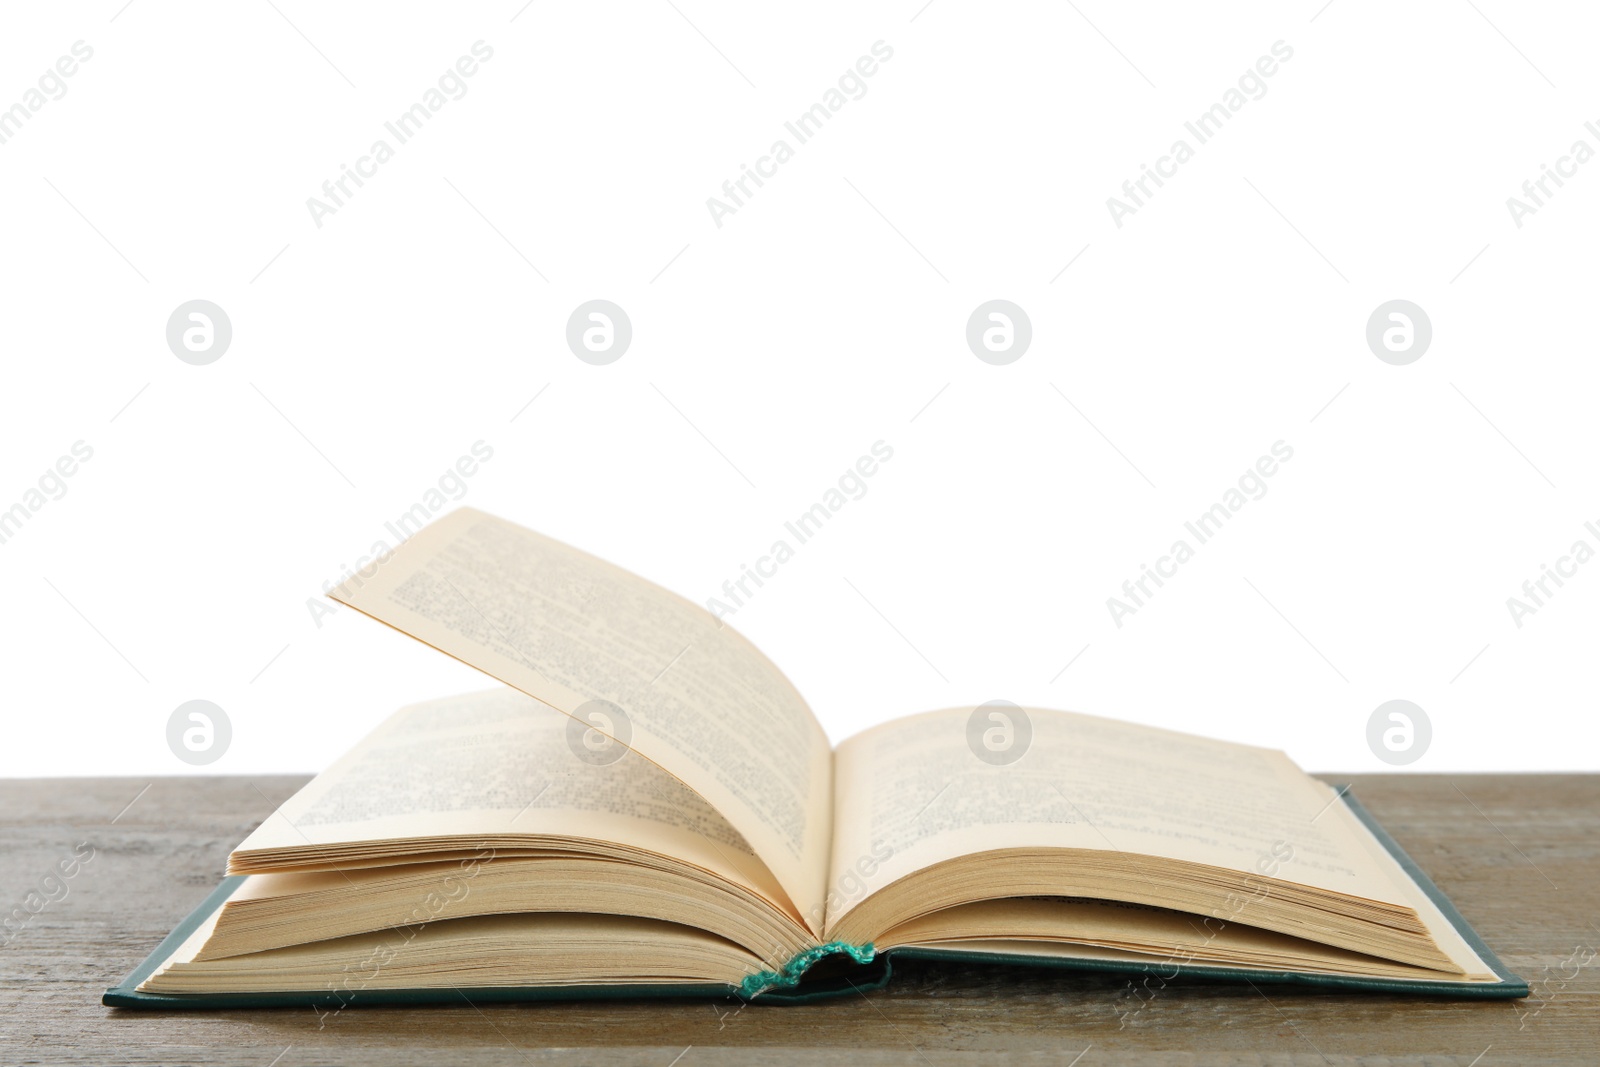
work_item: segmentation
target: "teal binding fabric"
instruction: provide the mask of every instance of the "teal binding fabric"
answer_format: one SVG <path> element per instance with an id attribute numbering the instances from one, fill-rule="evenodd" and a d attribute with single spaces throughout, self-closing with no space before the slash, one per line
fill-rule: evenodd
<path id="1" fill-rule="evenodd" d="M 779 970 L 759 972 L 745 977 L 739 988 L 739 995 L 749 1000 L 768 990 L 793 988 L 798 985 L 806 971 L 824 957 L 837 954 L 847 955 L 858 964 L 868 964 L 876 957 L 875 946 L 870 943 L 858 946 L 840 941 L 832 941 L 805 951 L 792 959 Z"/>

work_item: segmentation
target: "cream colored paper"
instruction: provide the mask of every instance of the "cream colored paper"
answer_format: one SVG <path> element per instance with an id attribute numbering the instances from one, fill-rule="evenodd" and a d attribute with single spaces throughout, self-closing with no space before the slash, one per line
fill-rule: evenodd
<path id="1" fill-rule="evenodd" d="M 757 649 L 701 608 L 606 562 L 474 509 L 461 509 L 434 522 L 399 547 L 371 576 L 356 575 L 332 592 L 332 596 L 572 716 L 593 700 L 610 701 L 627 715 L 629 746 L 698 792 L 740 833 L 777 880 L 795 910 L 812 921 L 820 912 L 832 826 L 831 752 L 825 733 L 793 686 Z"/>
<path id="2" fill-rule="evenodd" d="M 700 867 L 774 900 L 783 892 L 738 833 L 698 795 L 658 767 L 632 752 L 605 766 L 582 763 L 566 748 L 567 717 L 516 690 L 503 688 L 427 702 L 401 709 L 289 800 L 236 848 L 236 856 L 262 850 L 345 844 L 365 849 L 370 843 L 418 838 L 469 838 L 503 842 L 523 837 L 557 837 L 589 841 L 606 854 L 629 850 L 656 853 Z"/>
<path id="3" fill-rule="evenodd" d="M 925 867 L 968 854 L 1013 847 L 1092 849 L 1142 854 L 1259 874 L 1269 866 L 1274 877 L 1351 895 L 1410 906 L 1410 897 L 1378 863 L 1344 818 L 1324 818 L 1332 795 L 1279 752 L 1068 712 L 1026 709 L 1032 736 L 1022 758 L 1000 767 L 982 761 L 968 746 L 969 707 L 916 715 L 877 726 L 845 741 L 837 751 L 835 772 L 839 820 L 832 867 L 833 884 L 864 855 L 889 854 L 864 881 L 864 889 L 829 910 L 829 927 L 874 890 Z"/>

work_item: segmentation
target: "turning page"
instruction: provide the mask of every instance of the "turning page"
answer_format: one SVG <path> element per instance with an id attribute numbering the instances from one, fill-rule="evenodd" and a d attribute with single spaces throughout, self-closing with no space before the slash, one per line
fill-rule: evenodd
<path id="1" fill-rule="evenodd" d="M 406 633 L 577 719 L 582 727 L 612 737 L 663 768 L 701 795 L 739 832 L 781 885 L 795 911 L 818 930 L 832 827 L 832 754 L 826 734 L 794 687 L 754 646 L 700 607 L 596 557 L 474 509 L 460 509 L 422 529 L 366 574 L 358 573 L 332 592 L 331 597 Z"/>

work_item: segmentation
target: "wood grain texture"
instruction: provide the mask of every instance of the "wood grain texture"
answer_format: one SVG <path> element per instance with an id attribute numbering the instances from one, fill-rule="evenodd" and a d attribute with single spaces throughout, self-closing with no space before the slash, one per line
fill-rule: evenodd
<path id="1" fill-rule="evenodd" d="M 1481 1003 L 1362 994 L 1325 994 L 1188 981 L 1139 997 L 1121 980 L 1031 969 L 903 963 L 886 991 L 801 1007 L 743 1007 L 732 1001 L 580 1003 L 444 1008 L 353 1008 L 320 1021 L 312 1009 L 152 1013 L 104 1008 L 99 995 L 140 961 L 218 882 L 229 850 L 304 781 L 299 777 L 0 780 L 0 908 L 19 907 L 83 841 L 96 853 L 43 910 L 0 935 L 0 1063 L 256 1064 L 289 1067 L 312 1063 L 619 1064 L 687 1067 L 708 1063 L 963 1063 L 1209 1065 L 1527 1065 L 1600 1063 L 1600 957 L 1582 965 L 1600 945 L 1600 776 L 1588 775 L 1340 776 L 1450 897 L 1503 960 L 1536 988 L 1529 1001 Z"/>

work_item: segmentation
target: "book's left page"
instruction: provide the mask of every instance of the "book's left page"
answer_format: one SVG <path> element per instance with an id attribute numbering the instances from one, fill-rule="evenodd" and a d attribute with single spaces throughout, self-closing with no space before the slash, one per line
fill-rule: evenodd
<path id="1" fill-rule="evenodd" d="M 826 733 L 794 687 L 754 646 L 703 608 L 605 561 L 475 509 L 460 509 L 423 528 L 386 558 L 332 590 L 333 597 L 581 721 L 582 727 L 616 739 L 672 774 L 710 803 L 745 839 L 811 929 L 819 931 L 832 830 L 832 752 Z"/>
<path id="2" fill-rule="evenodd" d="M 659 768 L 630 751 L 613 761 L 591 764 L 575 758 L 564 742 L 565 717 L 514 689 L 503 688 L 444 698 L 400 709 L 264 820 L 230 855 L 229 874 L 330 870 L 334 884 L 355 891 L 363 878 L 358 868 L 428 863 L 488 852 L 501 864 L 516 856 L 550 850 L 557 841 L 587 842 L 604 851 L 650 853 L 693 866 L 767 900 L 781 900 L 782 890 L 742 837 L 705 800 Z"/>

